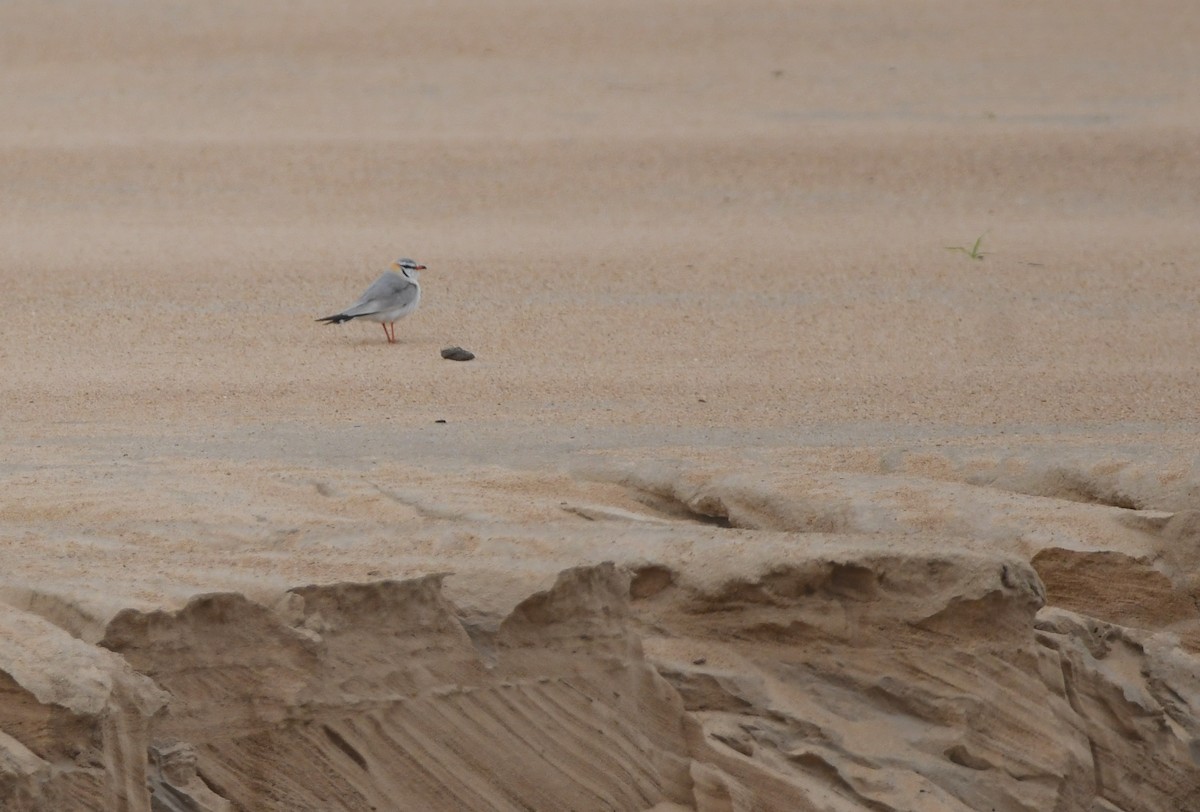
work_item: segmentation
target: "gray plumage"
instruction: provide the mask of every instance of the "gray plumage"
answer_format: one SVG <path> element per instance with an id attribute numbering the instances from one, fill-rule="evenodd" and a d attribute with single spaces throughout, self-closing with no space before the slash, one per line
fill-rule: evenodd
<path id="1" fill-rule="evenodd" d="M 389 343 L 395 343 L 394 326 L 395 321 L 413 312 L 419 304 L 420 298 L 419 271 L 426 267 L 408 258 L 401 258 L 391 266 L 400 272 L 387 271 L 371 284 L 357 301 L 339 313 L 316 320 L 334 325 L 359 318 L 382 324 Z"/>

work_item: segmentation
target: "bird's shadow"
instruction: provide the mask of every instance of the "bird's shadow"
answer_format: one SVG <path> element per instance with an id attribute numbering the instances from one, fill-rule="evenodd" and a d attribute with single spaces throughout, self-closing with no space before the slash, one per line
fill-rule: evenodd
<path id="1" fill-rule="evenodd" d="M 359 338 L 346 338 L 345 343 L 351 346 L 357 347 L 378 346 L 383 347 L 424 346 L 433 345 L 437 343 L 434 339 L 424 336 L 415 336 L 402 338 L 398 337 L 394 344 L 390 343 L 381 335 L 377 337 L 363 336 Z"/>

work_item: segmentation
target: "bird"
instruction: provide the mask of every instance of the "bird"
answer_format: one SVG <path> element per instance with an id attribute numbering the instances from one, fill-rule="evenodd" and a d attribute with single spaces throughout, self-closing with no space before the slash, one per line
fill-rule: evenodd
<path id="1" fill-rule="evenodd" d="M 420 299 L 419 271 L 426 269 L 426 265 L 420 264 L 409 258 L 400 258 L 390 265 L 393 270 L 385 271 L 376 281 L 371 284 L 357 301 L 339 313 L 315 320 L 329 324 L 338 324 L 358 318 L 362 318 L 380 323 L 389 343 L 396 343 L 394 325 L 396 321 L 412 312 L 418 307 Z"/>

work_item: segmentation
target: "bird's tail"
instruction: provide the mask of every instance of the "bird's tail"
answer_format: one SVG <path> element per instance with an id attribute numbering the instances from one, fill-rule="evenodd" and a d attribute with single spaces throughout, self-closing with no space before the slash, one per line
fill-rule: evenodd
<path id="1" fill-rule="evenodd" d="M 353 316 L 342 314 L 337 314 L 330 316 L 316 319 L 316 321 L 331 324 L 339 324 L 354 318 Z"/>

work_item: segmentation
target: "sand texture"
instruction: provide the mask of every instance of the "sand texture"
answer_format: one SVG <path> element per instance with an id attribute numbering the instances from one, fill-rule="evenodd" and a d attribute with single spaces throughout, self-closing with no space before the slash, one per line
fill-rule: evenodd
<path id="1" fill-rule="evenodd" d="M 1193 2 L 645 0 L 126 2 L 2 2 L 0 10 L 0 663 L 0 809 L 15 812 L 323 812 L 500 810 L 686 812 L 1200 812 L 1200 6 Z M 423 262 L 421 309 L 397 324 L 393 346 L 375 323 L 324 324 L 400 256 Z M 457 344 L 477 357 L 458 363 L 440 355 Z"/>

